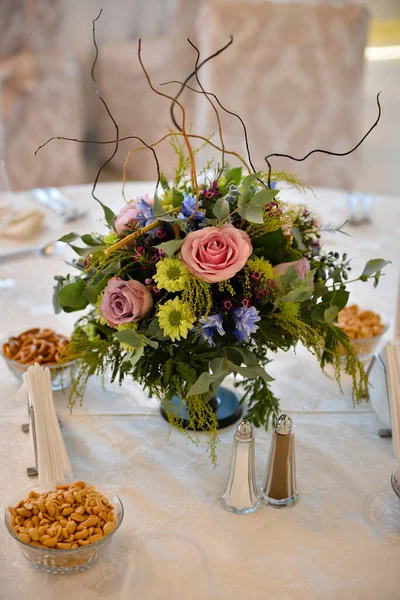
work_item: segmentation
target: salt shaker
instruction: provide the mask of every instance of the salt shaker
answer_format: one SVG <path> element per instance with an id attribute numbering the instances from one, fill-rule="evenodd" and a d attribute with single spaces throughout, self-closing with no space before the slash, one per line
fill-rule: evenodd
<path id="1" fill-rule="evenodd" d="M 298 499 L 298 494 L 296 482 L 295 447 L 295 437 L 292 429 L 293 425 L 292 420 L 288 415 L 283 414 L 278 418 L 272 438 L 266 471 L 265 481 L 261 491 L 263 502 L 277 508 L 283 508 L 293 505 Z"/>
<path id="2" fill-rule="evenodd" d="M 261 502 L 256 488 L 255 467 L 255 441 L 252 423 L 245 421 L 240 422 L 235 433 L 233 443 L 230 470 L 225 491 L 222 497 L 222 501 L 225 509 L 238 514 L 245 514 L 253 512 L 260 506 Z"/>

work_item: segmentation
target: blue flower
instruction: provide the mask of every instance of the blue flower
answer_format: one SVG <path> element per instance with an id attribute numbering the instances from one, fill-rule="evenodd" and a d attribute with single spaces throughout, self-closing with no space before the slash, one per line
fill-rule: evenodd
<path id="1" fill-rule="evenodd" d="M 258 310 L 253 306 L 249 307 L 238 307 L 233 310 L 234 328 L 234 333 L 239 343 L 240 342 L 248 342 L 250 339 L 250 334 L 255 333 L 258 328 L 257 322 L 261 320 Z"/>
<path id="2" fill-rule="evenodd" d="M 183 193 L 184 199 L 182 203 L 181 210 L 179 214 L 179 218 L 184 219 L 190 218 L 196 207 L 196 201 L 195 197 L 191 194 Z M 200 221 L 205 219 L 204 214 L 200 211 L 198 209 L 193 217 L 193 220 L 198 220 Z M 201 206 L 201 200 L 199 200 L 199 206 Z"/>
<path id="3" fill-rule="evenodd" d="M 213 334 L 215 333 L 215 329 L 222 337 L 225 333 L 225 331 L 223 328 L 223 317 L 221 312 L 211 315 L 206 318 L 202 316 L 201 323 L 201 327 L 203 336 L 210 345 L 215 346 L 215 343 L 213 339 Z"/>
<path id="4" fill-rule="evenodd" d="M 148 204 L 145 200 L 142 199 L 135 201 L 135 205 L 138 210 L 137 216 L 135 217 L 139 224 L 141 228 L 153 223 L 155 219 L 152 206 Z"/>

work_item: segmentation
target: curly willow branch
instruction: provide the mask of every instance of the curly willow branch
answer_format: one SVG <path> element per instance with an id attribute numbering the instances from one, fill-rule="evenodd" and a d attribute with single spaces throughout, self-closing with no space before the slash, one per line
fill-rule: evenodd
<path id="1" fill-rule="evenodd" d="M 270 188 L 272 167 L 270 162 L 268 159 L 272 157 L 280 157 L 287 158 L 294 161 L 301 162 L 305 160 L 310 156 L 315 153 L 321 153 L 333 156 L 346 156 L 354 152 L 364 141 L 372 131 L 378 124 L 381 117 L 381 107 L 379 99 L 381 92 L 379 92 L 376 99 L 378 107 L 378 115 L 374 123 L 361 139 L 351 150 L 341 153 L 334 152 L 320 149 L 315 149 L 311 151 L 301 158 L 297 158 L 290 155 L 286 154 L 275 153 L 267 155 L 264 160 L 265 160 L 268 166 L 268 185 Z"/>
<path id="2" fill-rule="evenodd" d="M 213 110 L 216 116 L 218 127 L 219 134 L 222 150 L 222 163 L 221 168 L 224 169 L 225 165 L 225 149 L 221 122 L 218 111 L 216 107 L 207 93 L 204 88 L 200 81 L 198 73 L 199 68 L 200 52 L 193 42 L 188 38 L 186 39 L 196 52 L 197 56 L 195 64 L 195 72 L 196 80 L 199 86 L 201 91 L 207 99 Z"/>
<path id="3" fill-rule="evenodd" d="M 199 69 L 210 60 L 214 58 L 220 54 L 228 48 L 233 42 L 233 37 L 234 36 L 230 35 L 230 39 L 228 43 L 211 55 L 206 58 L 198 65 L 197 69 L 188 75 L 185 80 L 181 85 L 181 88 L 175 96 L 173 100 L 177 100 L 184 90 L 186 85 Z M 175 102 L 172 102 L 170 109 L 170 113 L 172 121 L 175 127 L 180 131 L 182 131 L 174 116 Z"/>
<path id="4" fill-rule="evenodd" d="M 111 113 L 109 108 L 104 99 L 100 94 L 98 85 L 94 73 L 99 54 L 99 51 L 96 39 L 96 33 L 95 24 L 102 14 L 103 9 L 101 9 L 98 16 L 92 21 L 93 25 L 93 41 L 95 48 L 95 58 L 91 70 L 91 77 L 94 83 L 96 93 L 106 110 L 115 127 L 117 136 L 115 140 L 104 141 L 80 139 L 61 136 L 54 136 L 50 138 L 36 149 L 35 155 L 48 144 L 54 140 L 58 140 L 71 141 L 81 143 L 106 144 L 115 144 L 115 148 L 112 154 L 101 166 L 96 176 L 92 190 L 92 195 L 94 199 L 102 204 L 95 194 L 95 190 L 101 173 L 104 168 L 114 157 L 118 149 L 120 142 L 131 139 L 135 139 L 141 142 L 145 148 L 149 149 L 152 153 L 156 164 L 157 174 L 157 178 L 156 191 L 160 181 L 160 165 L 155 150 L 150 146 L 141 138 L 137 136 L 127 136 L 119 139 L 119 127 Z"/>
<path id="5" fill-rule="evenodd" d="M 141 55 L 141 39 L 139 39 L 138 46 L 138 59 L 150 87 L 156 94 L 166 98 L 177 104 L 180 108 L 182 112 L 182 131 L 189 155 L 191 164 L 192 184 L 196 193 L 196 203 L 195 208 L 192 214 L 189 218 L 190 221 L 197 212 L 199 204 L 199 189 L 197 179 L 196 169 L 194 156 L 188 136 L 186 130 L 186 112 L 184 106 L 170 95 L 158 91 L 153 85 L 146 69 L 143 63 Z"/>
<path id="6" fill-rule="evenodd" d="M 257 172 L 252 161 L 251 156 L 248 137 L 247 130 L 246 126 L 242 118 L 237 114 L 223 106 L 219 99 L 215 94 L 211 92 L 205 91 L 204 93 L 214 98 L 223 111 L 232 116 L 235 116 L 240 122 L 242 126 L 244 134 L 246 149 L 247 154 L 249 162 L 253 172 L 255 173 Z M 170 81 L 161 83 L 160 85 L 178 84 L 186 88 L 195 93 L 202 94 L 203 92 L 194 88 L 190 86 L 186 83 L 175 80 Z M 250 173 L 250 170 L 246 164 L 249 171 Z M 242 158 L 242 162 L 244 162 Z"/>
<path id="7" fill-rule="evenodd" d="M 134 152 L 146 149 L 147 146 L 136 146 L 129 151 L 123 167 L 123 182 L 122 195 L 125 201 L 127 201 L 125 194 L 125 190 L 127 178 L 127 169 L 131 156 Z M 212 142 L 208 139 L 203 136 L 198 135 L 194 134 L 187 134 L 189 138 L 200 139 L 206 142 L 211 146 L 217 150 L 222 152 L 222 148 Z M 170 137 L 177 136 L 183 136 L 183 133 L 179 132 L 169 132 L 163 136 L 157 141 L 150 144 L 151 148 L 157 145 Z M 238 153 L 224 149 L 225 153 L 234 156 L 238 158 L 246 168 L 250 175 L 251 171 L 249 166 L 246 162 Z"/>

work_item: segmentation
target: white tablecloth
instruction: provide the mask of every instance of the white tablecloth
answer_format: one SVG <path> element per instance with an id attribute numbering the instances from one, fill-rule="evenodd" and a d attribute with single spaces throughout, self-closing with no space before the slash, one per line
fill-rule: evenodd
<path id="1" fill-rule="evenodd" d="M 75 477 L 105 484 L 119 494 L 125 506 L 125 519 L 113 543 L 111 554 L 88 571 L 70 576 L 51 576 L 31 568 L 1 523 L 0 528 L 0 600 L 134 599 L 174 600 L 246 598 L 305 599 L 400 599 L 400 501 L 391 490 L 390 475 L 396 464 L 390 440 L 378 438 L 377 431 L 381 425 L 368 404 L 352 408 L 348 383 L 345 379 L 343 397 L 334 382 L 321 374 L 314 358 L 299 349 L 297 354 L 278 355 L 269 370 L 277 379 L 272 386 L 281 399 L 281 407 L 291 413 L 295 424 L 300 503 L 292 509 L 280 511 L 263 506 L 253 515 L 239 516 L 224 511 L 218 501 L 227 477 L 234 426 L 220 432 L 217 469 L 210 464 L 205 438 L 200 434 L 198 447 L 174 430 L 170 436 L 156 402 L 148 400 L 132 382 L 121 388 L 107 384 L 104 393 L 98 382 L 91 382 L 83 405 L 69 414 L 66 394 L 54 395 Z M 373 199 L 373 225 L 348 229 L 352 236 L 325 236 L 330 248 L 354 256 L 354 273 L 358 273 L 364 262 L 373 257 L 390 258 L 394 261 L 376 292 L 369 283 L 353 285 L 353 300 L 394 320 L 399 273 L 400 199 L 377 197 Z M 59 257 L 36 257 L 0 265 L 0 278 L 14 278 L 16 285 L 0 292 L 0 337 L 33 326 L 51 327 L 69 333 L 76 315 L 53 315 L 51 300 L 53 276 L 70 270 Z M 32 464 L 32 453 L 28 437 L 21 432 L 21 423 L 26 420 L 26 408 L 12 401 L 18 386 L 2 363 L 0 369 L 0 504 L 3 511 L 14 494 L 34 483 L 26 475 L 26 467 Z M 72 229 L 81 233 L 99 228 L 101 211 L 91 198 L 89 186 L 69 188 L 64 192 L 80 206 L 90 208 L 90 216 L 68 226 L 48 212 L 48 228 L 39 241 L 53 240 Z M 305 198 L 326 222 L 339 224 L 346 216 L 345 195 L 337 191 L 319 190 Z M 261 485 L 271 433 L 256 432 L 257 479 Z M 116 209 L 122 202 L 118 184 L 99 185 L 100 199 Z M 132 195 L 153 190 L 149 184 L 131 184 Z M 15 194 L 15 202 L 22 206 L 31 201 L 26 194 Z M 1 240 L 0 252 L 12 248 L 12 244 Z M 293 192 L 286 192 L 287 199 L 300 200 Z M 68 247 L 61 258 L 71 258 Z"/>

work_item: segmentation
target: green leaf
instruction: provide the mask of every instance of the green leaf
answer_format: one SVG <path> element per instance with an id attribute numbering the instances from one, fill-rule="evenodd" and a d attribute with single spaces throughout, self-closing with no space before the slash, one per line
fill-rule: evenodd
<path id="1" fill-rule="evenodd" d="M 148 330 L 144 332 L 149 336 L 155 338 L 160 341 L 164 341 L 164 340 L 168 339 L 168 337 L 164 335 L 159 325 L 158 318 L 154 318 L 150 323 L 147 329 Z"/>
<path id="2" fill-rule="evenodd" d="M 217 200 L 213 208 L 213 212 L 216 218 L 220 221 L 221 221 L 227 218 L 230 213 L 230 207 L 228 202 L 225 197 L 222 197 Z"/>
<path id="3" fill-rule="evenodd" d="M 293 264 L 287 270 L 287 271 L 280 276 L 280 280 L 284 290 L 288 290 L 295 286 L 295 285 L 299 280 L 296 270 Z"/>
<path id="4" fill-rule="evenodd" d="M 182 245 L 184 241 L 183 239 L 175 239 L 159 244 L 157 247 L 167 254 L 168 257 L 172 256 L 176 252 L 179 250 Z"/>
<path id="5" fill-rule="evenodd" d="M 235 364 L 240 365 L 244 363 L 248 366 L 254 365 L 258 365 L 258 360 L 255 354 L 250 350 L 241 346 L 237 346 L 233 347 L 226 347 L 225 352 L 228 359 Z"/>
<path id="6" fill-rule="evenodd" d="M 110 229 L 112 229 L 116 232 L 114 223 L 116 216 L 112 210 L 101 202 L 102 201 L 98 201 L 101 206 L 103 210 L 105 219 Z"/>
<path id="7" fill-rule="evenodd" d="M 172 207 L 177 208 L 181 207 L 182 203 L 184 199 L 183 193 L 179 190 L 175 188 L 173 188 L 172 193 Z"/>
<path id="8" fill-rule="evenodd" d="M 265 234 L 257 238 L 252 238 L 252 244 L 256 254 L 263 257 L 274 265 L 283 262 L 288 242 L 280 227 L 279 229 L 273 232 Z"/>
<path id="9" fill-rule="evenodd" d="M 81 240 L 87 245 L 93 247 L 102 246 L 104 245 L 102 241 L 98 238 L 94 238 L 91 234 L 85 234 L 81 236 Z"/>
<path id="10" fill-rule="evenodd" d="M 59 297 L 59 292 L 63 285 L 63 279 L 61 280 L 57 280 L 57 282 L 54 288 L 52 299 L 53 309 L 55 314 L 59 314 L 62 310 L 62 308 Z"/>
<path id="11" fill-rule="evenodd" d="M 223 358 L 216 358 L 211 361 L 210 366 L 213 374 L 221 373 L 222 371 L 226 371 L 226 360 Z"/>
<path id="12" fill-rule="evenodd" d="M 300 230 L 298 227 L 294 227 L 293 226 L 292 231 L 293 236 L 297 243 L 298 249 L 304 251 L 306 250 L 306 246 L 304 245 Z"/>
<path id="13" fill-rule="evenodd" d="M 69 244 L 70 248 L 74 250 L 79 256 L 84 257 L 91 253 L 93 250 L 93 248 L 89 247 L 84 248 L 78 247 L 72 244 Z"/>
<path id="14" fill-rule="evenodd" d="M 142 337 L 144 338 L 142 338 L 146 344 L 150 346 L 155 349 L 158 349 L 159 345 L 160 344 L 156 341 L 150 339 L 145 336 Z"/>
<path id="15" fill-rule="evenodd" d="M 244 191 L 248 191 L 250 187 L 255 180 L 261 176 L 261 170 L 260 172 L 254 173 L 249 175 L 244 178 L 242 182 L 242 186 Z"/>
<path id="16" fill-rule="evenodd" d="M 125 329 L 115 333 L 114 336 L 116 338 L 121 342 L 129 345 L 135 348 L 143 346 L 143 340 L 142 336 L 135 331 L 131 329 Z"/>
<path id="17" fill-rule="evenodd" d="M 338 314 L 339 310 L 337 306 L 331 306 L 325 310 L 324 313 L 324 318 L 325 322 L 329 323 L 333 322 L 336 318 Z"/>
<path id="18" fill-rule="evenodd" d="M 383 269 L 386 265 L 391 264 L 391 261 L 387 261 L 383 259 L 372 259 L 367 262 L 360 278 L 367 278 L 372 275 Z M 364 280 L 366 279 L 361 279 Z"/>
<path id="19" fill-rule="evenodd" d="M 313 294 L 313 288 L 305 283 L 292 289 L 280 299 L 283 302 L 295 302 L 300 303 L 305 301 L 311 298 Z"/>
<path id="20" fill-rule="evenodd" d="M 144 352 L 144 346 L 140 346 L 142 347 L 139 347 L 132 352 L 130 354 L 129 360 L 132 366 L 133 366 L 139 361 L 142 356 Z"/>
<path id="21" fill-rule="evenodd" d="M 274 380 L 260 365 L 253 365 L 244 367 L 232 364 L 230 365 L 233 370 L 241 375 L 247 379 L 254 379 L 259 377 L 263 379 L 266 383 L 270 382 Z"/>
<path id="22" fill-rule="evenodd" d="M 251 201 L 253 203 L 260 206 L 264 206 L 270 202 L 276 197 L 279 192 L 279 190 L 273 189 L 263 189 L 256 193 L 253 197 Z"/>
<path id="23" fill-rule="evenodd" d="M 59 242 L 63 242 L 68 244 L 80 238 L 80 234 L 72 232 L 65 235 L 58 239 Z"/>
<path id="24" fill-rule="evenodd" d="M 84 280 L 78 280 L 78 281 L 64 285 L 58 292 L 59 301 L 62 307 L 66 307 L 71 308 L 75 310 L 80 310 L 86 307 L 88 303 L 86 299 L 83 295 L 83 293 L 86 287 L 86 284 Z"/>
<path id="25" fill-rule="evenodd" d="M 169 222 L 173 222 L 175 219 L 169 215 L 165 213 L 165 209 L 162 206 L 158 197 L 154 198 L 153 213 L 155 218 L 162 221 Z"/>
<path id="26" fill-rule="evenodd" d="M 186 396 L 200 395 L 205 394 L 209 391 L 211 387 L 222 382 L 224 378 L 228 375 L 228 372 L 224 371 L 214 374 L 210 374 L 207 372 L 203 372 L 196 381 L 190 388 Z"/>
<path id="27" fill-rule="evenodd" d="M 238 210 L 239 215 L 243 218 L 250 222 L 254 223 L 263 224 L 264 222 L 264 206 L 260 206 L 254 205 L 250 203 L 250 204 L 244 206 Z"/>
<path id="28" fill-rule="evenodd" d="M 225 176 L 228 182 L 232 182 L 236 185 L 240 185 L 239 184 L 242 178 L 242 167 L 238 167 L 234 168 L 229 168 L 225 170 Z"/>

